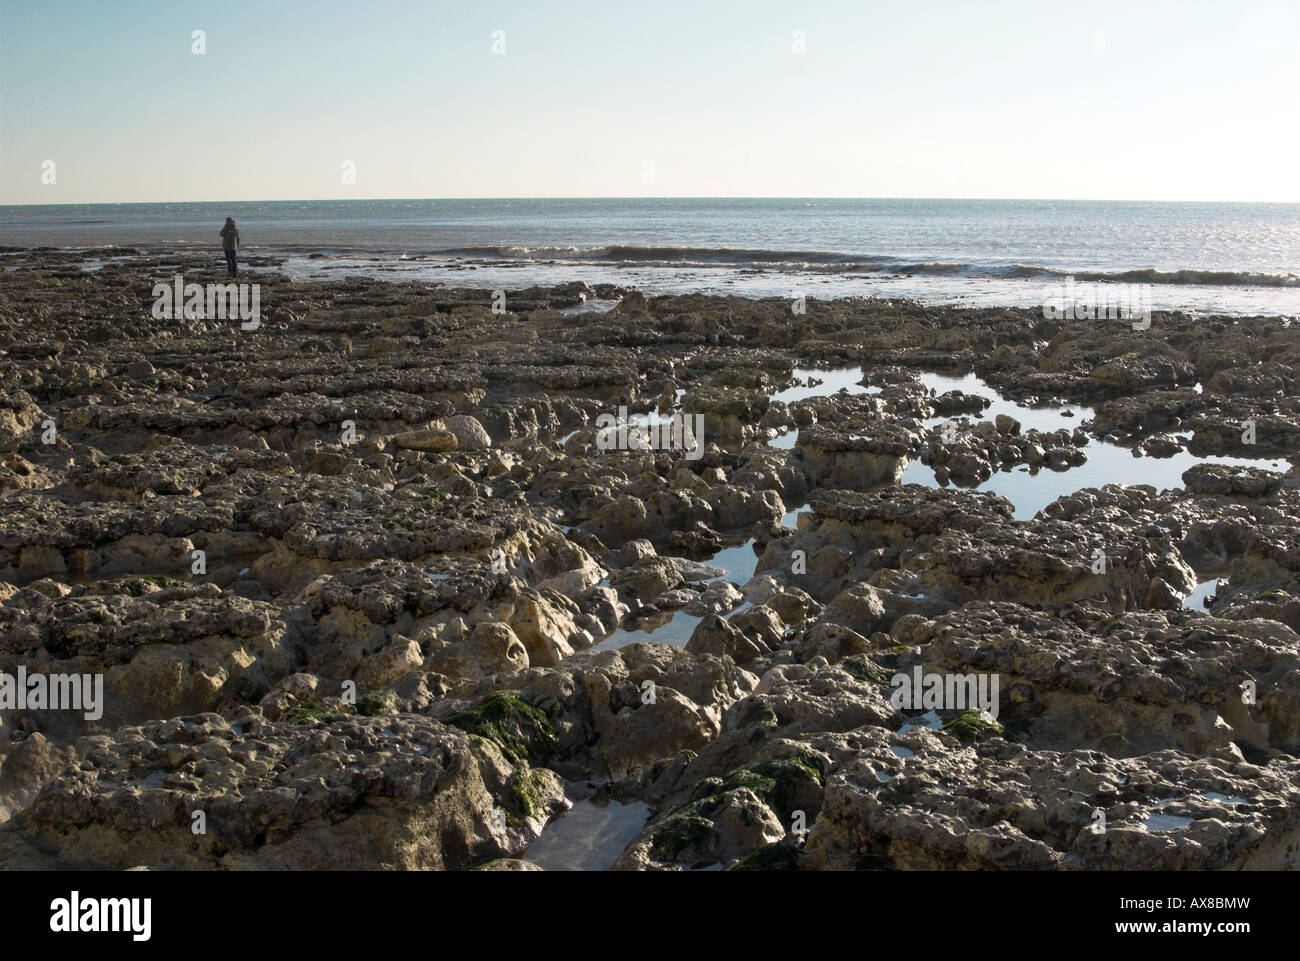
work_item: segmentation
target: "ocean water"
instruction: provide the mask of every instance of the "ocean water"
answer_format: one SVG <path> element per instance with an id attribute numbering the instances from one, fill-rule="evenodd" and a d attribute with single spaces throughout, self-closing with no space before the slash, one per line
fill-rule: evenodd
<path id="1" fill-rule="evenodd" d="M 296 277 L 365 274 L 490 288 L 579 280 L 635 286 L 649 293 L 697 291 L 755 296 L 912 297 L 926 302 L 1032 306 L 1063 281 L 1150 284 L 1154 309 L 1300 315 L 1300 204 L 967 200 L 638 198 L 632 199 L 371 200 L 32 206 L 0 206 L 0 245 L 211 249 L 220 258 L 217 231 L 228 214 L 239 222 L 245 254 L 279 255 Z"/>

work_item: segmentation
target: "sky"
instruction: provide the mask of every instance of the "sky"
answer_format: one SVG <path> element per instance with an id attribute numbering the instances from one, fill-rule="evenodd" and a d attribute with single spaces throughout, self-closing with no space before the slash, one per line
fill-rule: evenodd
<path id="1" fill-rule="evenodd" d="M 386 198 L 673 196 L 916 197 L 1266 201 L 1300 202 L 1300 0 L 891 2 L 820 0 L 565 0 L 516 2 L 417 0 L 203 0 L 0 0 L 0 204 Z"/>

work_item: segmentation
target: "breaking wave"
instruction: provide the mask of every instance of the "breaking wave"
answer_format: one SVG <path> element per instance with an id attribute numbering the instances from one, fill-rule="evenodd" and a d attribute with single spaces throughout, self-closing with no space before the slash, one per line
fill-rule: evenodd
<path id="1" fill-rule="evenodd" d="M 559 262 L 576 264 L 683 267 L 716 267 L 798 270 L 843 273 L 1013 279 L 1052 281 L 1073 277 L 1076 281 L 1211 286 L 1300 287 L 1300 276 L 1293 274 L 1273 274 L 1245 271 L 1190 269 L 1166 271 L 1148 268 L 1119 271 L 1070 271 L 1046 266 L 1018 264 L 1004 265 L 974 264 L 959 262 L 909 262 L 892 256 L 851 254 L 816 250 L 811 251 L 713 247 L 612 245 L 606 246 L 524 246 L 507 245 L 450 248 L 417 255 L 421 259 L 465 259 L 485 261 Z"/>

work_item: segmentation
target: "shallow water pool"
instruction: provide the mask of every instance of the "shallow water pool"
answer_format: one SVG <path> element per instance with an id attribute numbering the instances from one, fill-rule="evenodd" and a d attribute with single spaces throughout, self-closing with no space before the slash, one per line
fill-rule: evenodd
<path id="1" fill-rule="evenodd" d="M 847 367 L 824 369 L 796 367 L 793 372 L 793 377 L 806 381 L 810 378 L 820 379 L 823 383 L 813 386 L 794 386 L 773 394 L 771 399 L 789 404 L 805 399 L 834 395 L 844 388 L 851 395 L 879 392 L 879 388 L 874 388 L 861 384 L 863 371 L 860 365 Z"/>
<path id="2" fill-rule="evenodd" d="M 1006 471 L 999 471 L 972 489 L 992 492 L 1007 498 L 1013 505 L 1016 520 L 1030 520 L 1048 504 L 1085 488 L 1099 488 L 1107 484 L 1149 485 L 1159 490 L 1183 487 L 1182 474 L 1194 465 L 1203 463 L 1284 471 L 1290 469 L 1287 461 L 1214 456 L 1197 457 L 1184 450 L 1169 458 L 1135 457 L 1131 449 L 1093 438 L 1083 449 L 1089 459 L 1085 464 L 1060 471 L 1043 468 L 1033 474 L 1025 464 Z M 1071 430 L 1094 415 L 1093 408 L 1077 405 L 1036 409 L 1005 398 L 973 373 L 960 378 L 926 372 L 920 380 L 939 394 L 955 389 L 986 397 L 994 403 L 980 415 L 969 415 L 970 421 L 992 420 L 1001 413 L 1021 422 L 1023 430 L 1054 431 L 1063 428 Z M 932 468 L 916 460 L 908 461 L 901 483 L 917 483 L 929 487 L 939 487 Z M 950 418 L 938 417 L 925 421 L 927 427 L 937 426 Z M 1074 413 L 1072 419 L 1061 416 L 1062 409 Z"/>
<path id="3" fill-rule="evenodd" d="M 644 827 L 650 815 L 650 807 L 641 801 L 627 804 L 612 801 L 598 802 L 591 800 L 577 801 L 569 811 L 549 822 L 522 858 L 547 870 L 560 871 L 608 871 L 624 849 Z"/>

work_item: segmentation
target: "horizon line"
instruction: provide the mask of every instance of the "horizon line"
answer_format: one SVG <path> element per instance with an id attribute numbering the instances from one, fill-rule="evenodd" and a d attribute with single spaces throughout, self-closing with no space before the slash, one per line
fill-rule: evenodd
<path id="1" fill-rule="evenodd" d="M 1238 204 L 1260 204 L 1288 206 L 1300 205 L 1300 201 L 1267 200 L 1232 200 L 1054 197 L 877 196 L 783 195 L 674 195 L 668 196 L 602 195 L 520 196 L 381 197 L 334 197 L 312 198 L 116 201 L 90 201 L 53 203 L 37 202 L 0 203 L 0 207 L 139 206 L 165 204 L 233 204 L 387 202 L 406 201 L 431 202 L 462 201 L 595 201 L 599 200 L 638 201 L 713 200 L 720 201 L 780 200 L 825 201 L 947 201 L 1069 203 Z"/>

